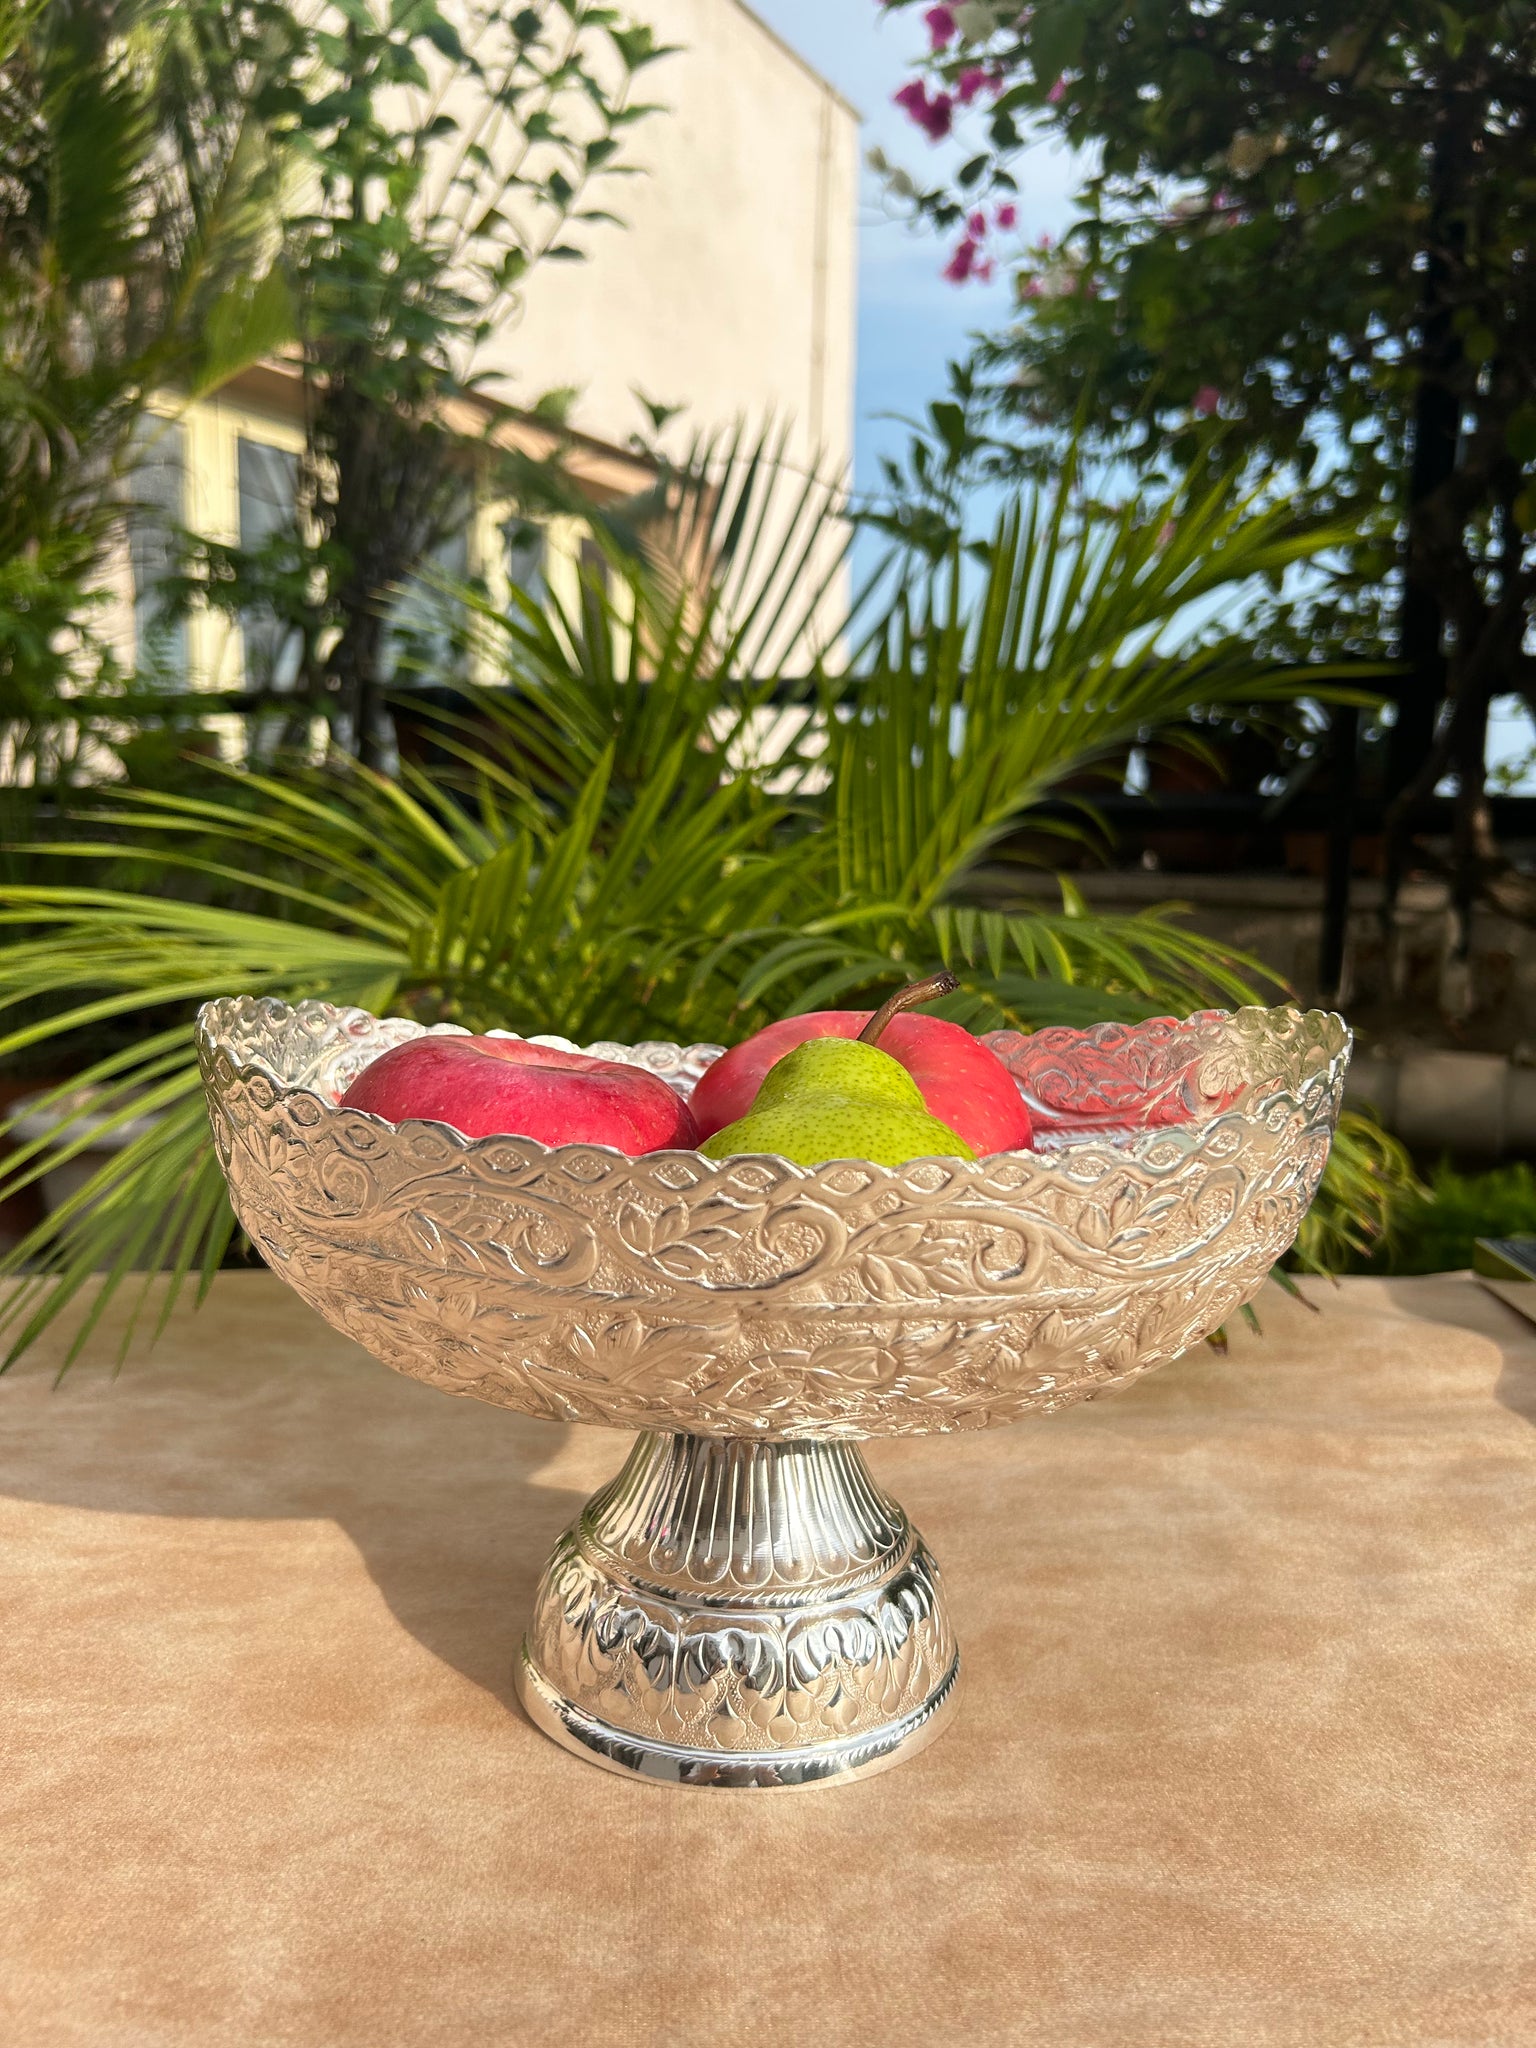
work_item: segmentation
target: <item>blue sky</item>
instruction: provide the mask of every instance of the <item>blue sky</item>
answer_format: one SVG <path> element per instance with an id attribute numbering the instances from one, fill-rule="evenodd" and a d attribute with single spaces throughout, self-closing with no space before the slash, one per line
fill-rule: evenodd
<path id="1" fill-rule="evenodd" d="M 886 210 L 878 179 L 865 169 L 860 214 L 859 319 L 855 477 L 862 487 L 876 481 L 876 455 L 905 446 L 906 432 L 880 415 L 917 413 L 944 389 L 946 362 L 965 353 L 971 332 L 1006 322 L 1010 303 L 1005 284 L 953 286 L 939 276 L 949 251 L 929 233 L 914 232 Z M 924 183 L 963 162 L 966 152 L 956 139 L 932 146 L 891 99 L 911 77 L 913 61 L 926 46 L 926 32 L 916 9 L 885 16 L 874 0 L 750 0 L 755 12 L 843 93 L 864 116 L 861 149 L 877 146 Z M 1070 216 L 1070 160 L 1064 153 L 1039 147 L 1021 165 L 1018 234 L 1030 242 L 1045 230 L 1057 234 Z"/>

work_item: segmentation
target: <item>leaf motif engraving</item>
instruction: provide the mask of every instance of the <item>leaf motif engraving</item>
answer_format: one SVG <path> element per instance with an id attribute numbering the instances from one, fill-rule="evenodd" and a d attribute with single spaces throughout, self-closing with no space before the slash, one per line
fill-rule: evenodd
<path id="1" fill-rule="evenodd" d="M 440 1125 L 396 1132 L 310 1089 L 341 1056 L 356 1069 L 416 1028 L 324 1006 L 229 999 L 206 1010 L 199 1040 L 217 1140 L 237 1209 L 268 1261 L 323 1315 L 396 1368 L 443 1388 L 544 1415 L 724 1436 L 872 1435 L 983 1427 L 1084 1397 L 1192 1342 L 1253 1292 L 1294 1233 L 1325 1161 L 1348 1047 L 1335 1020 L 1282 1011 L 1198 1020 L 1204 1043 L 1242 1074 L 1243 1107 L 1130 1136 L 1074 1135 L 1041 1152 L 889 1170 L 849 1163 L 818 1170 L 758 1159 L 715 1165 L 687 1152 L 631 1160 L 598 1145 L 549 1150 L 523 1138 L 470 1141 Z M 687 1091 L 713 1050 L 649 1046 L 643 1062 Z M 1072 1045 L 1052 1055 L 1069 1083 Z"/>
<path id="2" fill-rule="evenodd" d="M 1082 1241 L 1094 1251 L 1103 1251 L 1108 1247 L 1111 1232 L 1109 1216 L 1097 1204 L 1089 1203 L 1084 1206 L 1078 1217 L 1077 1228 Z"/>

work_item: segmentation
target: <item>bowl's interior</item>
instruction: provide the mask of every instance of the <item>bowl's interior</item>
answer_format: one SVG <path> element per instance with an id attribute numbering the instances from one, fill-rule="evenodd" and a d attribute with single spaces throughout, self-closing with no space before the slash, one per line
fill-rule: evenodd
<path id="1" fill-rule="evenodd" d="M 1338 1084 L 1351 1040 L 1341 1017 L 1282 1006 L 1077 1028 L 1053 1027 L 1031 1034 L 1000 1030 L 983 1038 L 1010 1070 L 1031 1112 L 1036 1137 L 1031 1156 L 1041 1159 L 1089 1144 L 1109 1144 L 1124 1155 L 1173 1141 L 1195 1144 L 1214 1120 L 1229 1114 L 1261 1116 L 1270 1098 Z M 428 1026 L 319 1002 L 288 1006 L 271 999 L 236 998 L 207 1005 L 198 1023 L 206 1067 L 222 1054 L 237 1072 L 261 1073 L 281 1090 L 302 1090 L 334 1106 L 365 1067 L 386 1050 L 422 1035 L 464 1035 L 457 1024 Z M 716 1043 L 594 1041 L 584 1046 L 554 1034 L 537 1034 L 532 1041 L 646 1068 L 688 1099 L 702 1074 L 725 1050 Z"/>

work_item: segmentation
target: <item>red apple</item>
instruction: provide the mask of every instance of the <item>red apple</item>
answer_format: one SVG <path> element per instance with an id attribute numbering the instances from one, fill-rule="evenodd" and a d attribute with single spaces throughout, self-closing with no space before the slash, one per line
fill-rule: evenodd
<path id="1" fill-rule="evenodd" d="M 1032 1123 L 1015 1081 L 997 1055 L 961 1026 L 936 1018 L 907 1013 L 894 1016 L 883 1031 L 878 1044 L 911 1073 L 931 1114 L 964 1139 L 978 1156 L 1031 1146 Z M 692 1095 L 692 1110 L 701 1141 L 748 1113 L 768 1069 L 796 1046 L 813 1037 L 857 1038 L 873 1012 L 828 1010 L 782 1019 L 730 1049 L 703 1074 Z"/>
<path id="2" fill-rule="evenodd" d="M 411 1118 L 438 1120 L 472 1138 L 506 1134 L 528 1136 L 550 1146 L 583 1143 L 608 1145 L 632 1157 L 655 1150 L 695 1148 L 699 1137 L 689 1107 L 667 1084 L 647 1070 L 510 1037 L 442 1035 L 417 1038 L 383 1053 L 360 1074 L 342 1097 L 340 1106 L 367 1111 L 395 1123 Z"/>

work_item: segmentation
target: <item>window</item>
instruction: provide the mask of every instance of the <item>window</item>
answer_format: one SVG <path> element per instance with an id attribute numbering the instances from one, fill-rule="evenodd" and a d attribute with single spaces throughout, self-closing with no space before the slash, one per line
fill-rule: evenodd
<path id="1" fill-rule="evenodd" d="M 239 541 L 242 550 L 253 551 L 293 529 L 297 502 L 299 459 L 295 449 L 275 446 L 242 434 L 237 437 L 236 454 Z M 297 677 L 300 650 L 298 636 L 268 604 L 246 610 L 241 616 L 245 687 L 252 689 L 291 689 Z"/>
<path id="2" fill-rule="evenodd" d="M 537 605 L 542 605 L 547 593 L 546 570 L 549 536 L 544 528 L 527 518 L 515 516 L 505 522 L 501 529 L 506 580 L 510 589 L 520 592 Z"/>
<path id="3" fill-rule="evenodd" d="M 251 606 L 234 623 L 221 608 L 194 603 L 180 621 L 170 622 L 156 588 L 177 565 L 176 530 L 184 527 L 219 545 L 283 556 L 277 544 L 305 515 L 299 500 L 305 432 L 297 416 L 272 401 L 269 388 L 257 403 L 233 387 L 148 421 L 133 481 L 126 548 L 131 574 L 133 636 L 139 662 L 188 686 L 210 691 L 289 690 L 297 684 L 302 650 L 301 635 L 270 606 Z M 405 682 L 451 680 L 464 674 L 487 685 L 505 678 L 505 662 L 495 636 L 436 584 L 480 583 L 497 611 L 515 586 L 541 607 L 555 601 L 568 612 L 577 613 L 577 572 L 586 525 L 567 515 L 539 523 L 520 515 L 507 499 L 490 495 L 480 474 L 466 471 L 458 528 L 400 593 L 391 609 L 383 652 L 383 669 Z M 243 743 L 239 716 L 209 712 L 210 724 L 234 754 Z M 124 616 L 120 630 L 126 644 L 130 620 Z"/>
<path id="4" fill-rule="evenodd" d="M 128 550 L 133 599 L 133 656 L 141 667 L 185 686 L 188 668 L 188 631 L 186 618 L 168 619 L 161 584 L 177 565 L 176 530 L 185 524 L 186 474 L 186 435 L 181 423 L 150 416 L 140 428 L 129 480 Z"/>
<path id="5" fill-rule="evenodd" d="M 431 553 L 423 574 L 408 581 L 392 611 L 384 656 L 385 672 L 404 681 L 429 684 L 452 681 L 459 665 L 454 656 L 455 641 L 464 628 L 463 609 L 451 594 L 437 587 L 440 580 L 456 585 L 469 582 L 472 574 L 469 524 L 467 520 Z"/>

